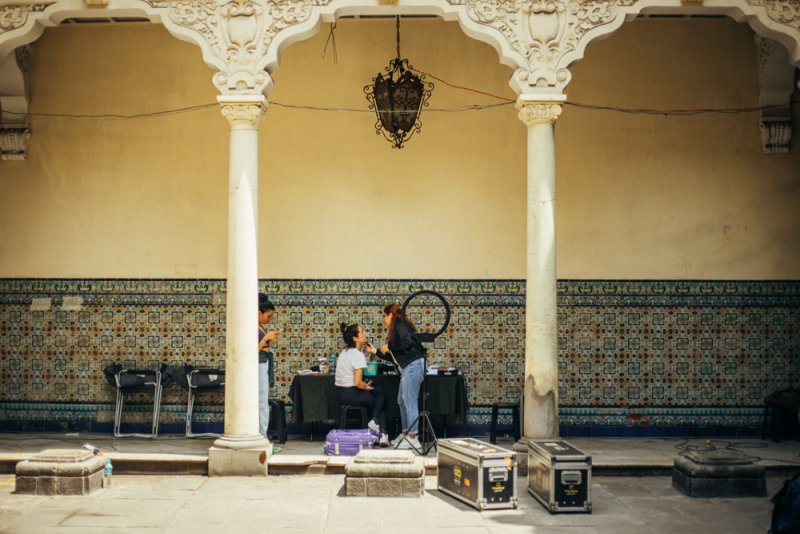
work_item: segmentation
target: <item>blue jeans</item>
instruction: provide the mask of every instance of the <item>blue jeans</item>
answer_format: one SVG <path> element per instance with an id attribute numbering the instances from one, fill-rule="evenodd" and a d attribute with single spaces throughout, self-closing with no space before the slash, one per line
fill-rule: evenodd
<path id="1" fill-rule="evenodd" d="M 268 373 L 269 369 L 269 362 L 258 363 L 259 403 L 259 433 L 266 437 L 268 429 L 270 410 L 268 395 L 269 393 L 269 377 Z"/>
<path id="2" fill-rule="evenodd" d="M 402 374 L 399 386 L 398 402 L 401 418 L 402 429 L 414 434 L 418 433 L 418 423 L 417 419 L 419 415 L 418 400 L 420 389 L 424 376 L 424 359 L 421 358 L 412 362 L 402 369 Z M 413 423 L 412 427 L 408 426 Z"/>

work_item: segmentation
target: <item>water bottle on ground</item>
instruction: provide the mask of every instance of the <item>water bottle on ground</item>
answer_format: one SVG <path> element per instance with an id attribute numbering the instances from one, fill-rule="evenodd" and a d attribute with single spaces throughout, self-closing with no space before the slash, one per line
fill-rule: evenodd
<path id="1" fill-rule="evenodd" d="M 102 486 L 105 488 L 110 488 L 111 484 L 111 479 L 113 471 L 113 466 L 110 459 L 108 458 L 103 471 L 103 475 Z"/>
<path id="2" fill-rule="evenodd" d="M 101 454 L 101 450 L 93 445 L 89 443 L 83 443 L 82 448 L 90 451 L 95 455 Z"/>

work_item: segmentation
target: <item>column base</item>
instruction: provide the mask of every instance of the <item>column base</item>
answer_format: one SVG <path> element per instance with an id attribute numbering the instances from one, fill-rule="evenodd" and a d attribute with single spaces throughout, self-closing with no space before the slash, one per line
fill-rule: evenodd
<path id="1" fill-rule="evenodd" d="M 266 476 L 268 472 L 268 461 L 272 454 L 272 446 L 268 439 L 261 436 L 223 436 L 216 440 L 208 452 L 208 473 L 210 477 L 217 476 Z"/>

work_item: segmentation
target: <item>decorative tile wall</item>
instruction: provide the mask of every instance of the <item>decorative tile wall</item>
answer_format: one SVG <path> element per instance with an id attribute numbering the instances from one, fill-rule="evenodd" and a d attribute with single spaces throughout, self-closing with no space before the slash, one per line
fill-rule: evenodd
<path id="1" fill-rule="evenodd" d="M 799 384 L 800 372 L 800 282 L 632 281 L 564 281 L 558 284 L 560 422 L 565 433 L 637 428 L 722 427 L 755 430 L 760 424 L 762 398 L 772 391 Z M 173 365 L 185 362 L 208 367 L 225 366 L 225 281 L 216 280 L 72 280 L 0 279 L 0 423 L 2 428 L 19 427 L 21 422 L 106 423 L 112 419 L 114 392 L 102 375 L 102 367 L 119 360 L 129 367 L 154 367 L 163 361 Z M 524 281 L 512 280 L 272 280 L 260 283 L 279 308 L 273 323 L 284 328 L 277 350 L 276 394 L 285 399 L 293 375 L 323 355 L 336 355 L 341 349 L 338 322 L 359 322 L 376 344 L 385 339 L 381 308 L 420 289 L 432 289 L 445 295 L 452 308 L 451 325 L 430 350 L 429 363 L 458 366 L 465 374 L 473 406 L 518 400 L 524 372 Z M 165 391 L 162 421 L 178 423 L 183 419 L 186 394 L 176 386 Z M 220 421 L 222 396 L 209 396 L 199 406 L 196 420 Z M 441 309 L 422 305 L 418 322 L 431 323 L 441 320 Z M 487 410 L 472 408 L 472 422 L 485 423 Z"/>

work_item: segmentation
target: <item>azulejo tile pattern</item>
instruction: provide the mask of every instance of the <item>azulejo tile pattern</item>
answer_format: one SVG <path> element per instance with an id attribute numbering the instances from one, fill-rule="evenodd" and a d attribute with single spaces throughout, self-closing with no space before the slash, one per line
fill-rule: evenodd
<path id="1" fill-rule="evenodd" d="M 800 371 L 800 282 L 662 281 L 563 280 L 558 285 L 559 356 L 559 392 L 562 426 L 704 426 L 754 427 L 760 423 L 759 407 L 768 393 L 797 383 Z M 225 282 L 220 280 L 72 280 L 0 279 L 0 421 L 29 419 L 110 421 L 115 393 L 102 376 L 102 368 L 117 360 L 129 367 L 154 367 L 162 362 L 222 368 L 225 357 Z M 322 356 L 336 355 L 342 349 L 337 324 L 358 321 L 377 344 L 385 338 L 380 308 L 425 288 L 442 293 L 452 306 L 451 325 L 430 350 L 430 363 L 459 367 L 466 376 L 472 405 L 518 401 L 522 387 L 524 367 L 524 280 L 265 280 L 260 287 L 272 297 L 279 310 L 273 323 L 284 328 L 278 349 L 275 394 L 285 399 L 294 374 Z M 182 420 L 186 393 L 176 387 L 165 390 L 163 422 Z M 221 396 L 208 395 L 198 408 L 198 420 L 221 420 Z M 418 323 L 440 321 L 441 310 L 425 304 L 419 308 Z M 473 421 L 484 422 L 487 410 L 471 409 Z M 68 297 L 80 297 L 80 306 L 71 306 Z"/>

